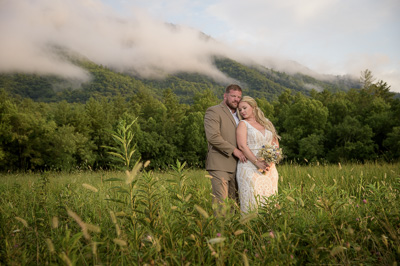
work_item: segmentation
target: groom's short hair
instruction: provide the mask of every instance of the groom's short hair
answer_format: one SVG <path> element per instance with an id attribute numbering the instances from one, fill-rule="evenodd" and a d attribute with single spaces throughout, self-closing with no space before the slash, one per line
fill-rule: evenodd
<path id="1" fill-rule="evenodd" d="M 242 92 L 242 90 L 240 86 L 236 84 L 230 84 L 230 85 L 226 87 L 225 93 L 229 93 L 232 89 L 234 91 L 238 91 Z"/>

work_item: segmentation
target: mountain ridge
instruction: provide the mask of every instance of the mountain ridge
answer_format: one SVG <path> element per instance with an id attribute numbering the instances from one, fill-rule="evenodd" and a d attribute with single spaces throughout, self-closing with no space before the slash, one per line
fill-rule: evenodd
<path id="1" fill-rule="evenodd" d="M 90 97 L 119 95 L 123 97 L 130 97 L 140 91 L 146 91 L 156 97 L 160 97 L 164 89 L 171 89 L 178 97 L 180 102 L 191 104 L 194 95 L 208 89 L 214 92 L 220 98 L 227 82 L 218 81 L 203 74 L 181 72 L 167 75 L 163 78 L 143 78 L 133 74 L 123 73 L 87 60 L 73 58 L 73 62 L 90 73 L 92 78 L 89 82 L 78 83 L 64 78 L 34 74 L 15 73 L 11 74 L 0 74 L 0 87 L 13 94 L 25 98 L 30 98 L 36 101 L 51 102 L 65 100 L 69 102 L 86 102 Z M 330 81 L 322 80 L 300 73 L 290 74 L 255 64 L 246 64 L 224 57 L 214 57 L 214 66 L 231 80 L 242 86 L 244 94 L 257 98 L 264 98 L 273 101 L 284 91 L 288 89 L 308 95 L 311 89 L 320 90 L 328 90 L 332 92 L 341 91 L 346 91 L 352 88 L 360 88 L 359 82 L 349 77 L 341 76 L 332 76 Z"/>

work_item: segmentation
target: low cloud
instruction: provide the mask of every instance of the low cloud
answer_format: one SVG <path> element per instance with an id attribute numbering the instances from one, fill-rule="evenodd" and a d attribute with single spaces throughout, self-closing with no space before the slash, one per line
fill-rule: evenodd
<path id="1" fill-rule="evenodd" d="M 0 33 L 3 39 L 0 43 L 0 72 L 22 72 L 57 75 L 73 79 L 86 80 L 90 77 L 87 72 L 71 63 L 58 53 L 55 47 L 74 52 L 98 64 L 102 64 L 119 71 L 133 73 L 145 77 L 161 77 L 166 74 L 184 71 L 205 74 L 217 80 L 228 81 L 227 77 L 212 65 L 212 59 L 213 55 L 227 56 L 235 58 L 239 55 L 227 46 L 218 42 L 194 29 L 184 26 L 168 24 L 150 17 L 142 10 L 133 11 L 129 18 L 122 17 L 100 2 L 92 0 L 80 0 L 58 1 L 49 0 L 21 1 L 5 0 L 0 3 Z"/>
<path id="2" fill-rule="evenodd" d="M 221 33 L 221 37 L 235 44 L 240 49 L 255 53 L 293 60 L 302 64 L 317 73 L 331 75 L 350 75 L 358 78 L 363 70 L 370 69 L 377 78 L 386 81 L 392 85 L 392 90 L 400 92 L 400 71 L 399 54 L 400 40 L 398 32 L 400 4 L 399 0 L 383 0 L 379 2 L 371 0 L 340 1 L 334 0 L 319 1 L 315 0 L 308 0 L 300 1 L 294 0 L 276 1 L 272 0 L 256 1 L 219 0 L 208 6 L 209 15 L 216 17 L 226 25 L 226 30 Z M 281 70 L 289 72 L 298 71 L 296 67 L 287 60 L 278 63 L 274 60 L 265 64 L 274 65 Z M 355 58 L 355 53 L 364 54 Z M 385 56 L 391 60 L 381 60 Z"/>
<path id="3" fill-rule="evenodd" d="M 0 9 L 0 72 L 6 73 L 21 72 L 56 75 L 80 82 L 90 79 L 89 72 L 73 64 L 59 53 L 60 49 L 77 54 L 94 62 L 122 72 L 135 74 L 147 78 L 159 78 L 179 72 L 188 72 L 204 74 L 224 83 L 233 81 L 213 65 L 213 56 L 225 56 L 244 63 L 259 63 L 265 66 L 289 73 L 300 72 L 318 78 L 325 79 L 330 76 L 324 74 L 344 75 L 349 74 L 357 78 L 362 70 L 369 68 L 377 78 L 388 82 L 394 90 L 400 91 L 399 62 L 392 62 L 383 56 L 367 57 L 363 56 L 351 58 L 347 63 L 339 62 L 328 62 L 321 54 L 327 52 L 316 49 L 330 44 L 336 46 L 330 50 L 338 56 L 343 53 L 335 41 L 340 35 L 351 36 L 356 32 L 363 32 L 372 25 L 358 22 L 352 31 L 347 25 L 353 25 L 354 13 L 350 12 L 351 8 L 343 9 L 337 1 L 330 0 L 322 4 L 315 0 L 309 0 L 307 5 L 299 4 L 294 0 L 287 3 L 251 1 L 250 2 L 221 0 L 208 7 L 208 20 L 223 21 L 227 27 L 223 34 L 210 37 L 191 27 L 182 25 L 195 25 L 185 22 L 173 24 L 165 23 L 167 14 L 172 10 L 176 10 L 176 2 L 158 2 L 159 7 L 154 7 L 156 3 L 146 4 L 141 8 L 124 6 L 124 12 L 119 13 L 99 0 L 34 0 L 28 1 L 0 0 Z M 187 9 L 192 16 L 197 17 L 193 8 L 203 4 L 184 0 L 178 3 L 182 10 L 175 14 L 183 14 Z M 317 38 L 312 33 L 315 29 L 313 25 L 321 25 L 321 17 L 328 21 L 327 27 L 318 27 Z M 341 14 L 341 23 L 330 24 L 333 19 L 325 14 L 331 10 L 330 16 Z M 386 14 L 383 8 L 373 14 L 375 22 Z M 310 47 L 314 48 L 312 57 L 304 51 Z M 397 5 L 395 0 L 385 0 L 388 5 Z M 296 43 L 296 49 L 289 48 L 292 43 Z M 213 28 L 214 23 L 204 23 Z"/>

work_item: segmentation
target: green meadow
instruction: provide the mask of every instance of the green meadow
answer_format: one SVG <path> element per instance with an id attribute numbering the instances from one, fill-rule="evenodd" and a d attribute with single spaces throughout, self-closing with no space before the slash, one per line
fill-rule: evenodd
<path id="1" fill-rule="evenodd" d="M 237 205 L 227 201 L 219 216 L 215 217 L 211 200 L 211 183 L 206 171 L 188 168 L 178 162 L 166 172 L 153 172 L 140 165 L 136 165 L 131 172 L 103 171 L 48 172 L 38 173 L 4 173 L 0 175 L 0 264 L 9 265 L 302 265 L 306 264 L 375 265 L 396 265 L 400 258 L 400 164 L 377 163 L 334 165 L 310 164 L 306 165 L 286 164 L 278 166 L 280 177 L 278 194 L 270 199 L 268 204 L 259 208 L 258 213 L 240 214 Z"/>

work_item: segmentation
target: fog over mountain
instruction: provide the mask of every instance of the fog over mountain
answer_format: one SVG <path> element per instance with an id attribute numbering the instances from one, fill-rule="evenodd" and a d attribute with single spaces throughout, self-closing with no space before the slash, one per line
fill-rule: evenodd
<path id="1" fill-rule="evenodd" d="M 59 52 L 59 48 L 74 52 L 98 64 L 106 66 L 121 72 L 132 73 L 147 78 L 162 77 L 167 73 L 192 72 L 208 75 L 218 81 L 229 82 L 229 78 L 219 71 L 213 64 L 213 56 L 219 56 L 227 57 L 246 64 L 256 63 L 282 71 L 290 73 L 300 72 L 320 78 L 326 78 L 294 62 L 286 61 L 275 58 L 262 58 L 255 55 L 244 54 L 225 44 L 217 41 L 195 29 L 180 25 L 170 24 L 150 16 L 144 10 L 136 9 L 131 11 L 129 17 L 118 14 L 100 2 L 93 0 L 71 0 L 67 1 L 51 0 L 17 1 L 13 0 L 1 0 L 0 5 L 0 35 L 3 39 L 0 43 L 0 72 L 6 73 L 19 72 L 43 74 L 52 74 L 75 80 L 84 81 L 90 79 L 89 73 L 65 59 Z"/>
<path id="2" fill-rule="evenodd" d="M 54 1 L 50 0 L 28 1 L 11 1 L 7 0 L 0 3 L 0 33 L 2 37 L 0 44 L 0 72 L 7 72 L 18 71 L 22 72 L 59 75 L 64 77 L 84 80 L 88 78 L 88 74 L 60 56 L 54 47 L 61 47 L 77 53 L 95 62 L 115 69 L 119 71 L 136 73 L 144 77 L 151 77 L 183 71 L 203 73 L 217 79 L 227 79 L 212 64 L 212 55 L 226 56 L 235 59 L 239 59 L 240 55 L 232 49 L 207 37 L 196 30 L 183 26 L 173 25 L 153 19 L 139 11 L 133 14 L 132 18 L 123 18 L 111 13 L 101 3 L 88 0 Z"/>

